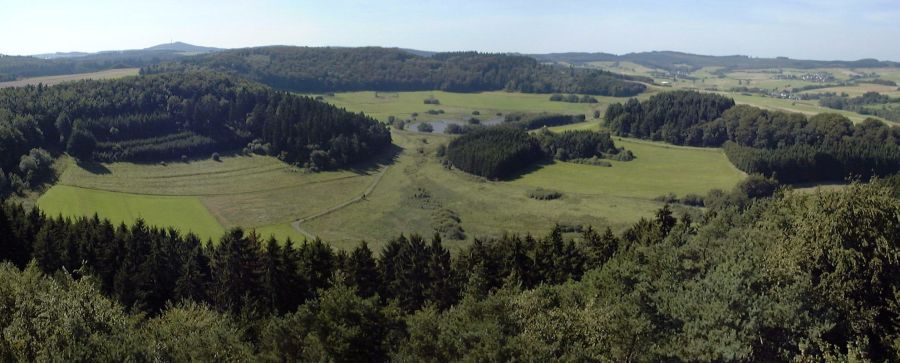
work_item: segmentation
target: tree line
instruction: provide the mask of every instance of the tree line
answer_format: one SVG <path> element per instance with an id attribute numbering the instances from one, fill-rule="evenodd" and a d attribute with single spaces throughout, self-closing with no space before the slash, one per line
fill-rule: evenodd
<path id="1" fill-rule="evenodd" d="M 477 240 L 451 257 L 438 237 L 399 236 L 377 253 L 363 243 L 351 251 L 335 251 L 317 239 L 297 244 L 264 239 L 254 233 L 231 230 L 215 244 L 137 223 L 117 226 L 97 218 L 61 219 L 6 204 L 0 212 L 0 290 L 0 360 L 141 361 L 228 360 L 293 361 L 491 361 L 528 360 L 621 361 L 846 361 L 862 357 L 875 361 L 900 360 L 897 298 L 900 236 L 900 178 L 853 185 L 844 190 L 811 194 L 785 192 L 739 205 L 722 203 L 695 220 L 665 207 L 618 233 L 588 229 L 574 236 L 557 227 L 543 237 L 516 234 Z"/>
<path id="2" fill-rule="evenodd" d="M 205 68 L 242 76 L 280 89 L 301 92 L 324 92 L 374 90 L 379 91 L 410 91 L 439 90 L 457 92 L 471 92 L 503 90 L 532 93 L 573 93 L 623 97 L 637 95 L 647 88 L 636 81 L 652 83 L 652 79 L 622 75 L 598 70 L 567 68 L 545 65 L 530 57 L 510 54 L 493 54 L 470 52 L 437 53 L 429 57 L 419 56 L 400 49 L 370 47 L 354 48 L 328 48 L 275 46 L 229 50 L 141 68 L 143 74 L 157 73 L 188 68 Z"/>
<path id="3" fill-rule="evenodd" d="M 869 119 L 856 125 L 842 115 L 826 113 L 810 117 L 800 114 L 766 110 L 746 105 L 733 106 L 733 101 L 718 95 L 683 91 L 657 95 L 644 102 L 634 100 L 610 106 L 606 114 L 606 124 L 615 134 L 683 145 L 711 147 L 725 146 L 726 154 L 734 165 L 747 173 L 762 173 L 786 183 L 843 179 L 849 177 L 887 176 L 900 171 L 900 128 L 889 126 L 877 120 Z"/>

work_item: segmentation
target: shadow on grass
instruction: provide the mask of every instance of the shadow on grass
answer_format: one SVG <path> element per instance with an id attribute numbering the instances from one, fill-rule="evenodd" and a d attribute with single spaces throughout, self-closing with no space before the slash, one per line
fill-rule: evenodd
<path id="1" fill-rule="evenodd" d="M 87 171 L 92 174 L 98 175 L 102 175 L 111 174 L 110 170 L 100 163 L 92 161 L 77 160 L 76 163 L 79 167 Z"/>
<path id="2" fill-rule="evenodd" d="M 403 150 L 404 149 L 392 143 L 377 154 L 370 157 L 369 160 L 358 162 L 339 169 L 345 169 L 360 174 L 370 174 L 377 171 L 385 166 L 394 164 Z"/>
<path id="3" fill-rule="evenodd" d="M 546 166 L 552 165 L 557 162 L 552 158 L 541 158 L 530 164 L 526 167 L 500 180 L 505 181 L 512 181 L 520 179 L 526 175 L 536 171 Z"/>

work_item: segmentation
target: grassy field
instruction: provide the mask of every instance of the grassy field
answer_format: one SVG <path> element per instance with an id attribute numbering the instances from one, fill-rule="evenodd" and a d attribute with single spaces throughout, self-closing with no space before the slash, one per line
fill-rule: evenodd
<path id="1" fill-rule="evenodd" d="M 473 117 L 472 112 L 477 111 L 481 114 L 476 117 L 484 120 L 497 117 L 497 113 L 505 114 L 511 112 L 552 112 L 570 114 L 584 114 L 590 117 L 596 109 L 602 113 L 609 104 L 616 102 L 624 102 L 628 98 L 597 97 L 599 104 L 586 104 L 559 102 L 550 102 L 548 94 L 533 94 L 502 92 L 464 93 L 453 93 L 437 91 L 425 91 L 421 92 L 397 92 L 393 93 L 377 92 L 361 92 L 339 93 L 332 96 L 325 96 L 325 101 L 355 112 L 363 112 L 385 122 L 391 115 L 403 120 L 411 118 L 413 113 L 418 113 L 417 120 L 422 121 L 445 120 L 466 120 Z M 439 105 L 424 104 L 423 100 L 433 97 L 441 101 Z M 438 115 L 429 115 L 425 111 L 441 109 L 446 113 Z M 643 95 L 638 98 L 646 98 L 650 95 Z"/>
<path id="2" fill-rule="evenodd" d="M 371 173 L 379 166 L 361 165 L 355 169 L 331 172 L 305 173 L 274 158 L 257 156 L 224 157 L 221 162 L 202 160 L 186 163 L 171 163 L 167 165 L 122 163 L 78 165 L 70 159 L 56 186 L 38 200 L 38 204 L 50 214 L 77 215 L 90 215 L 94 213 L 113 219 L 133 220 L 128 213 L 120 214 L 120 209 L 98 208 L 111 199 L 134 207 L 146 202 L 151 210 L 158 199 L 160 205 L 177 209 L 182 202 L 191 213 L 177 218 L 181 222 L 175 226 L 189 226 L 196 222 L 206 226 L 211 219 L 217 228 L 203 228 L 210 233 L 202 235 L 215 237 L 227 228 L 235 227 L 254 228 L 265 234 L 274 233 L 280 238 L 290 237 L 297 239 L 303 236 L 282 227 L 301 217 L 332 206 L 343 201 L 347 193 L 360 193 L 372 179 Z M 147 214 L 142 217 L 153 225 L 172 225 L 171 220 L 156 214 Z M 199 203 L 200 209 L 187 206 Z"/>
<path id="3" fill-rule="evenodd" d="M 80 165 L 69 159 L 57 185 L 37 201 L 48 213 L 74 216 L 98 214 L 119 221 L 132 221 L 140 216 L 153 225 L 172 225 L 210 238 L 238 226 L 283 239 L 303 240 L 307 235 L 319 236 L 338 248 L 352 248 L 361 240 L 368 240 L 375 249 L 400 233 L 433 234 L 443 212 L 457 214 L 469 240 L 445 242 L 454 251 L 473 238 L 495 236 L 508 232 L 544 233 L 556 223 L 623 229 L 641 217 L 650 217 L 662 204 L 652 199 L 667 193 L 682 195 L 689 193 L 705 194 L 711 188 L 729 189 L 744 175 L 732 167 L 720 150 L 681 147 L 619 138 L 616 143 L 633 151 L 638 159 L 627 163 L 617 162 L 610 168 L 558 162 L 536 167 L 509 181 L 490 181 L 443 167 L 434 150 L 452 140 L 451 136 L 394 130 L 394 149 L 375 162 L 340 171 L 307 173 L 267 156 L 224 156 L 221 162 L 202 160 L 164 165 L 121 163 Z M 516 111 L 586 112 L 624 99 L 601 98 L 601 104 L 591 105 L 549 102 L 548 95 L 530 95 L 499 92 L 476 94 L 454 94 L 439 92 L 415 92 L 394 94 L 391 99 L 376 98 L 372 91 L 328 96 L 329 101 L 352 110 L 370 112 L 382 119 L 435 107 L 420 102 L 433 94 L 446 112 L 468 118 L 475 109 L 483 114 Z M 527 197 L 536 188 L 554 189 L 564 193 L 560 200 L 540 201 Z M 552 130 L 599 129 L 597 121 L 559 127 Z M 300 218 L 299 231 L 291 225 Z"/>
<path id="4" fill-rule="evenodd" d="M 217 238 L 224 233 L 224 229 L 209 212 L 198 197 L 174 196 L 152 196 L 94 190 L 62 185 L 58 185 L 52 188 L 39 199 L 38 206 L 50 216 L 89 216 L 95 213 L 116 223 L 124 222 L 130 224 L 140 217 L 152 225 L 175 227 L 184 233 L 192 232 L 203 238 Z"/>
<path id="5" fill-rule="evenodd" d="M 0 82 L 0 88 L 16 87 L 20 87 L 28 85 L 35 85 L 42 83 L 49 86 L 65 82 L 87 79 L 112 79 L 138 75 L 139 68 L 121 68 L 90 73 L 50 76 L 29 78 L 6 82 Z"/>

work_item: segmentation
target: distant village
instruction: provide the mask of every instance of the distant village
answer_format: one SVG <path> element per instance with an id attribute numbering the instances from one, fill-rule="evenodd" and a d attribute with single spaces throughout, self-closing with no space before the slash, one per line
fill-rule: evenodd
<path id="1" fill-rule="evenodd" d="M 833 82 L 837 79 L 830 73 L 826 72 L 816 72 L 814 73 L 808 73 L 800 75 L 790 74 L 777 74 L 772 77 L 772 79 L 779 80 L 798 80 L 817 83 L 826 83 Z"/>

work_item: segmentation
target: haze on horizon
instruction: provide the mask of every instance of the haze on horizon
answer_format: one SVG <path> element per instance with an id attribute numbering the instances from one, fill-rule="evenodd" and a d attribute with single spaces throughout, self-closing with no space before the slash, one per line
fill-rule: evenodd
<path id="1" fill-rule="evenodd" d="M 0 35 L 0 54 L 25 55 L 57 52 L 135 49 L 178 40 L 197 45 L 230 48 L 270 45 L 329 46 L 386 46 L 438 51 L 471 50 L 491 52 L 549 53 L 554 52 L 604 52 L 618 54 L 657 50 L 669 50 L 712 55 L 785 56 L 798 59 L 851 60 L 866 58 L 900 61 L 900 47 L 895 46 L 900 34 L 900 2 L 881 0 L 840 1 L 830 0 L 693 1 L 689 3 L 659 0 L 619 1 L 547 1 L 531 0 L 509 1 L 396 1 L 367 2 L 342 0 L 322 1 L 265 0 L 252 2 L 231 0 L 163 1 L 154 2 L 98 0 L 74 2 L 56 0 L 18 1 L 0 0 Z"/>

